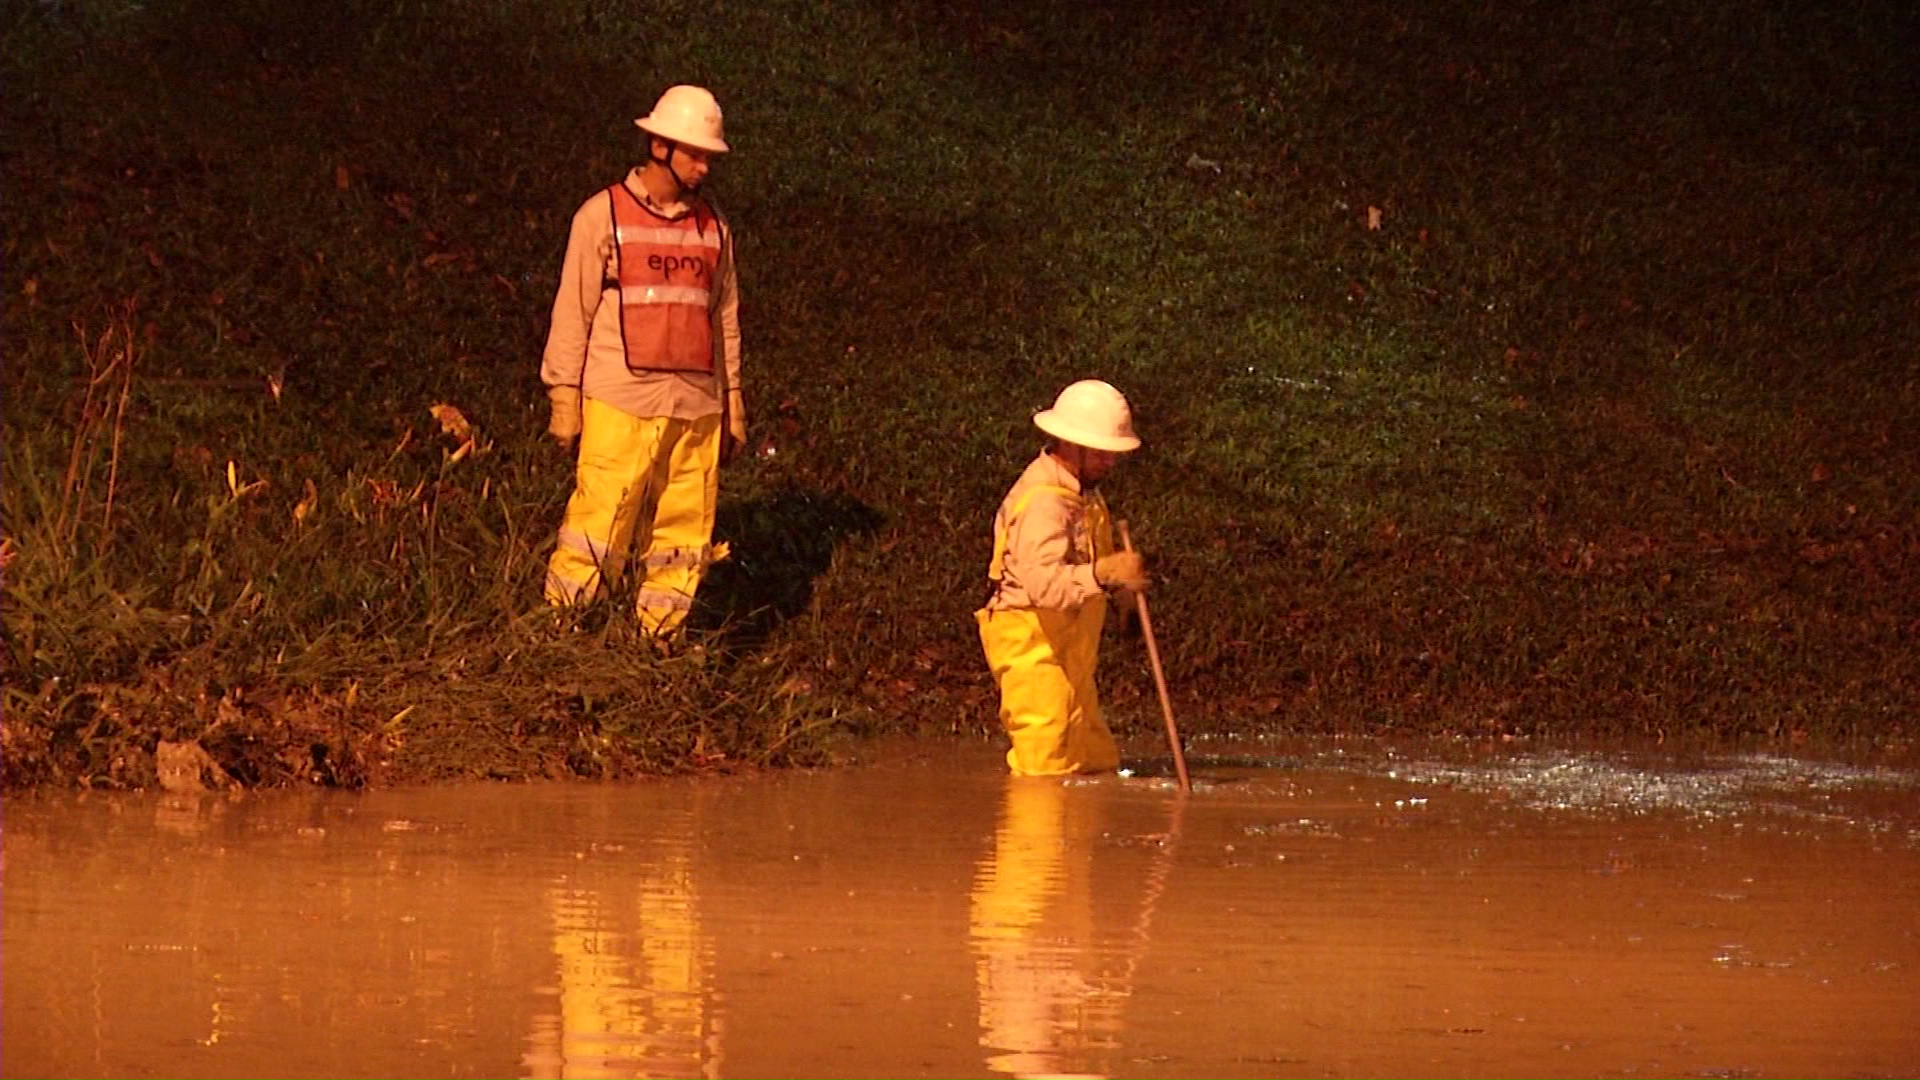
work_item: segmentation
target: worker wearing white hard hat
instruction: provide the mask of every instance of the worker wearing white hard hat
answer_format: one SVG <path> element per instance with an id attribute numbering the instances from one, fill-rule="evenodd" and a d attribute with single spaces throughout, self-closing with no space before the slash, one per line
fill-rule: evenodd
<path id="1" fill-rule="evenodd" d="M 1118 750 L 1100 709 L 1094 678 L 1108 590 L 1131 594 L 1147 589 L 1148 575 L 1138 553 L 1114 550 L 1110 514 L 1096 487 L 1124 454 L 1139 448 L 1128 403 L 1120 391 L 1100 380 L 1083 380 L 1062 389 L 1052 407 L 1035 415 L 1033 423 L 1051 438 L 1003 499 L 995 518 L 993 554 L 987 571 L 993 589 L 985 606 L 975 613 L 985 655 L 1000 692 L 1000 719 L 1012 742 L 1006 759 L 1012 772 L 1022 775 L 1054 775 L 1111 770 L 1119 764 Z"/>
<path id="2" fill-rule="evenodd" d="M 681 84 L 664 91 L 648 114 L 633 121 L 644 134 L 646 162 L 584 202 L 574 215 L 541 369 L 551 403 L 550 433 L 563 448 L 580 439 L 576 479 L 543 588 L 549 604 L 565 608 L 589 600 L 622 570 L 631 547 L 639 546 L 646 571 L 635 602 L 642 627 L 662 639 L 681 628 L 706 567 L 725 553 L 712 542 L 720 464 L 746 444 L 733 229 L 704 188 L 714 159 L 728 151 L 719 104 L 706 89 Z"/>

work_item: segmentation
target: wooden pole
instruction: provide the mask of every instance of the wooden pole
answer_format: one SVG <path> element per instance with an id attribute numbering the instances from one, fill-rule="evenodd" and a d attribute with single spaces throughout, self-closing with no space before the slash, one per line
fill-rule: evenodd
<path id="1" fill-rule="evenodd" d="M 1175 721 L 1165 677 L 1149 615 L 1147 600 L 1143 593 L 1135 593 L 1137 609 L 1162 710 L 1180 791 L 1186 793 L 1191 791 L 1191 783 L 1180 738 Z M 1124 550 L 1132 552 L 1133 548 L 1127 522 L 1122 520 L 1117 522 Z"/>

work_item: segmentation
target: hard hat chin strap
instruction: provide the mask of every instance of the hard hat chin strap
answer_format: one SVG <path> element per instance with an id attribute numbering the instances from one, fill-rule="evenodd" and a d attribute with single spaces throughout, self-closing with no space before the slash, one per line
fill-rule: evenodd
<path id="1" fill-rule="evenodd" d="M 683 195 L 693 192 L 696 188 L 686 181 L 676 172 L 672 163 L 680 145 L 677 140 L 669 139 L 654 134 L 649 140 L 649 152 L 651 161 L 662 165 L 673 179 Z M 668 148 L 664 157 L 652 157 L 652 139 L 657 139 Z"/>

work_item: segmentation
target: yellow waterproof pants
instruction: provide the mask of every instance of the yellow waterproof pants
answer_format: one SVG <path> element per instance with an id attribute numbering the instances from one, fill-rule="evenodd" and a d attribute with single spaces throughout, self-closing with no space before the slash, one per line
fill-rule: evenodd
<path id="1" fill-rule="evenodd" d="M 985 656 L 1000 691 L 1000 718 L 1013 744 L 1006 758 L 1015 775 L 1044 776 L 1111 770 L 1119 765 L 1118 749 L 1101 713 L 1094 679 L 1107 601 L 1097 596 L 1072 613 L 1042 609 L 980 610 L 975 613 Z"/>
<path id="2" fill-rule="evenodd" d="M 592 599 L 606 583 L 618 579 L 637 532 L 645 574 L 635 605 L 642 627 L 657 636 L 669 635 L 683 624 L 701 578 L 714 555 L 711 541 L 718 491 L 720 415 L 691 420 L 635 417 L 591 398 L 583 402 L 576 486 L 569 500 L 545 584 L 546 600 L 556 606 L 571 606 Z M 652 513 L 642 516 L 651 501 Z"/>

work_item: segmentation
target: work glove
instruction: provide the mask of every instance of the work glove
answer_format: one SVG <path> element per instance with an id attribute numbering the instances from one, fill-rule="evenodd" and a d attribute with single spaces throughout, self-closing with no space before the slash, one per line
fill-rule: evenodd
<path id="1" fill-rule="evenodd" d="M 729 387 L 724 412 L 724 431 L 722 435 L 721 460 L 723 464 L 729 463 L 747 446 L 747 424 L 743 390 L 738 387 Z"/>
<path id="2" fill-rule="evenodd" d="M 548 390 L 551 406 L 551 414 L 548 429 L 548 433 L 562 449 L 567 448 L 579 436 L 582 426 L 581 412 L 582 408 L 580 388 L 573 386 L 552 386 Z"/>
<path id="3" fill-rule="evenodd" d="M 1143 593 L 1148 587 L 1150 581 L 1142 556 L 1134 551 L 1120 551 L 1099 557 L 1094 564 L 1095 579 L 1102 587 L 1133 593 Z"/>

